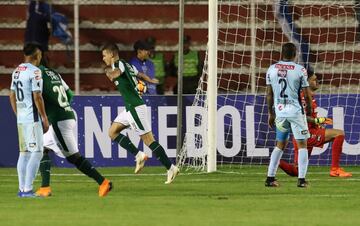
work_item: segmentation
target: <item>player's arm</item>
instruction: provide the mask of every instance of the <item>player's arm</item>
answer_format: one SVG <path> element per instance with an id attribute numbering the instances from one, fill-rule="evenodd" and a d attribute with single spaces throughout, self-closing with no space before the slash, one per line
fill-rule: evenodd
<path id="1" fill-rule="evenodd" d="M 48 119 L 45 111 L 45 107 L 44 102 L 42 97 L 42 93 L 39 91 L 33 91 L 33 95 L 34 101 L 40 115 L 41 115 L 43 127 L 44 133 L 46 133 L 48 131 L 49 125 Z"/>
<path id="2" fill-rule="evenodd" d="M 305 100 L 306 104 L 306 115 L 311 117 L 312 113 L 312 102 L 311 91 L 309 87 L 304 87 L 303 90 Z"/>
<path id="3" fill-rule="evenodd" d="M 108 78 L 110 81 L 114 81 L 117 78 L 122 74 L 122 71 L 118 68 L 114 68 L 114 69 L 110 67 L 106 67 L 105 69 L 105 73 Z"/>
<path id="4" fill-rule="evenodd" d="M 268 119 L 268 123 L 271 128 L 274 126 L 275 118 L 274 106 L 274 102 L 273 91 L 271 85 L 267 85 L 266 92 L 266 97 L 268 109 L 269 118 Z"/>
<path id="5" fill-rule="evenodd" d="M 73 92 L 69 87 L 65 81 L 61 78 L 61 81 L 66 93 L 67 98 L 69 103 L 71 103 L 73 99 L 74 94 Z"/>
<path id="6" fill-rule="evenodd" d="M 9 95 L 11 106 L 16 116 L 17 112 L 16 99 L 16 95 L 14 90 L 11 90 Z"/>
<path id="7" fill-rule="evenodd" d="M 31 83 L 31 88 L 33 97 L 35 104 L 36 107 L 41 117 L 42 121 L 43 128 L 43 132 L 45 133 L 48 131 L 49 127 L 49 122 L 46 113 L 45 109 L 45 105 L 42 97 L 43 83 L 41 70 L 39 69 L 37 70 L 35 70 L 33 74 L 30 76 L 32 76 L 30 81 Z"/>

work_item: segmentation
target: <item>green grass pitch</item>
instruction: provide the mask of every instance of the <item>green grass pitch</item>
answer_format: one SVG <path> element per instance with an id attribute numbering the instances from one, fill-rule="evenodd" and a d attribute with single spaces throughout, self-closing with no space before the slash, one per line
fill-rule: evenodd
<path id="1" fill-rule="evenodd" d="M 165 185 L 165 169 L 157 167 L 146 167 L 140 175 L 132 175 L 133 168 L 100 168 L 99 170 L 114 182 L 114 188 L 106 198 L 99 198 L 97 194 L 97 184 L 74 169 L 68 169 L 56 168 L 52 169 L 52 182 L 53 196 L 48 198 L 22 199 L 16 197 L 17 189 L 16 168 L 0 168 L 0 226 L 12 225 L 21 226 L 43 226 L 104 225 L 149 226 L 155 225 L 164 226 L 180 225 L 189 226 L 226 226 L 230 225 L 261 226 L 267 225 L 280 226 L 298 226 L 320 225 L 353 226 L 360 225 L 360 172 L 358 167 L 345 167 L 354 174 L 351 179 L 332 178 L 328 176 L 328 167 L 310 167 L 308 177 L 310 188 L 302 189 L 296 187 L 296 178 L 291 178 L 279 171 L 278 178 L 281 184 L 279 188 L 264 188 L 264 183 L 266 172 L 266 166 L 244 166 L 236 168 L 220 168 L 218 172 L 209 174 L 203 173 L 192 173 L 182 172 L 171 185 Z M 39 187 L 39 176 L 34 186 Z"/>

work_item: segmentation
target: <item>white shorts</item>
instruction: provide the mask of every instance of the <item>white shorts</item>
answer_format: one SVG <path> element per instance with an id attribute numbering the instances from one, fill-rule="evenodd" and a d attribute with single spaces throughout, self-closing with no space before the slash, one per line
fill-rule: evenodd
<path id="1" fill-rule="evenodd" d="M 305 140 L 309 138 L 310 136 L 307 123 L 306 116 L 307 115 L 300 115 L 297 117 L 276 117 L 275 121 L 277 132 L 276 136 L 277 140 L 283 141 L 288 140 L 289 133 L 291 128 L 291 130 L 295 139 L 298 140 Z"/>
<path id="2" fill-rule="evenodd" d="M 26 152 L 24 151 L 35 152 L 39 151 L 42 152 L 43 150 L 43 130 L 42 125 L 40 121 L 32 123 L 27 123 L 19 124 L 17 125 L 18 131 L 19 146 L 20 152 Z"/>
<path id="3" fill-rule="evenodd" d="M 129 126 L 141 135 L 145 134 L 151 131 L 151 127 L 148 122 L 149 122 L 148 114 L 146 105 L 140 105 L 129 111 L 124 111 L 119 114 L 115 119 L 114 122 L 122 124 L 126 126 Z"/>
<path id="4" fill-rule="evenodd" d="M 44 147 L 48 148 L 54 151 L 54 153 L 60 157 L 67 157 L 79 152 L 78 148 L 77 135 L 77 122 L 73 118 L 68 120 L 58 121 L 56 125 L 51 125 L 48 132 L 44 136 Z"/>

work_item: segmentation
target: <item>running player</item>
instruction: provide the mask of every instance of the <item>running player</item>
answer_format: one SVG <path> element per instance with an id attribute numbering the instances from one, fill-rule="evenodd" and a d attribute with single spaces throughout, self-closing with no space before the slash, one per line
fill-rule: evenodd
<path id="1" fill-rule="evenodd" d="M 42 156 L 43 144 L 43 132 L 47 131 L 49 127 L 48 119 L 46 115 L 42 96 L 43 82 L 40 69 L 37 67 L 40 63 L 41 59 L 41 50 L 35 45 L 31 44 L 27 44 L 23 50 L 25 57 L 25 61 L 16 68 L 12 74 L 11 90 L 10 95 L 10 100 L 12 108 L 17 117 L 17 121 L 19 144 L 20 151 L 17 166 L 19 185 L 18 197 L 34 197 L 36 196 L 33 190 L 33 182 L 36 176 Z"/>
<path id="2" fill-rule="evenodd" d="M 138 77 L 149 83 L 158 83 L 158 79 L 150 79 L 147 75 L 140 73 L 132 66 L 123 60 L 119 60 L 119 52 L 118 47 L 114 44 L 106 44 L 102 49 L 103 60 L 108 67 L 105 70 L 106 76 L 114 83 L 124 100 L 126 110 L 122 112 L 116 117 L 109 130 L 109 135 L 112 140 L 117 142 L 124 148 L 136 156 L 136 163 L 135 173 L 138 173 L 144 166 L 145 162 L 148 158 L 145 153 L 137 149 L 127 136 L 122 135 L 120 132 L 126 128 L 130 127 L 138 132 L 145 145 L 146 145 L 152 150 L 156 157 L 167 169 L 167 179 L 164 184 L 170 184 L 175 178 L 179 172 L 179 170 L 176 166 L 172 164 L 163 148 L 154 138 L 149 124 L 146 106 L 136 87 Z"/>
<path id="3" fill-rule="evenodd" d="M 267 101 L 269 117 L 268 122 L 270 127 L 276 126 L 276 146 L 271 154 L 265 186 L 272 187 L 276 187 L 280 185 L 275 178 L 276 173 L 283 151 L 287 144 L 290 130 L 291 130 L 299 146 L 299 153 L 298 162 L 299 164 L 298 187 L 307 187 L 307 181 L 305 180 L 308 164 L 307 145 L 306 141 L 309 137 L 308 127 L 304 110 L 300 101 L 300 90 L 303 89 L 308 108 L 307 113 L 311 115 L 311 101 L 310 90 L 308 86 L 306 69 L 300 65 L 294 63 L 296 55 L 296 46 L 291 43 L 287 43 L 282 46 L 282 60 L 277 63 L 270 66 L 266 74 L 267 94 Z"/>
<path id="4" fill-rule="evenodd" d="M 312 151 L 314 147 L 318 147 L 322 148 L 325 143 L 332 142 L 332 161 L 330 171 L 330 176 L 335 177 L 350 177 L 353 175 L 345 170 L 339 166 L 340 156 L 342 152 L 342 148 L 344 140 L 344 131 L 337 129 L 327 129 L 322 126 L 324 124 L 332 124 L 332 119 L 317 116 L 317 112 L 315 111 L 317 107 L 317 103 L 314 97 L 315 92 L 318 88 L 318 83 L 316 74 L 312 72 L 309 72 L 308 81 L 311 92 L 312 102 L 312 115 L 307 117 L 308 124 L 310 135 L 311 135 L 307 142 L 308 155 L 311 156 Z M 297 144 L 293 138 L 294 150 L 294 164 L 290 164 L 284 160 L 280 160 L 280 168 L 285 171 L 288 175 L 293 176 L 298 176 L 297 158 L 298 154 L 298 149 Z M 306 104 L 303 95 L 302 96 L 302 100 L 303 104 Z"/>
<path id="5" fill-rule="evenodd" d="M 50 159 L 48 155 L 49 149 L 55 151 L 55 153 L 61 151 L 61 154 L 66 157 L 67 161 L 75 165 L 78 170 L 95 180 L 99 185 L 99 189 L 98 193 L 100 197 L 106 196 L 108 192 L 112 189 L 112 182 L 105 178 L 92 166 L 90 162 L 79 153 L 77 139 L 77 124 L 75 116 L 75 113 L 71 107 L 69 101 L 72 97 L 72 93 L 66 83 L 62 79 L 59 73 L 42 65 L 40 67 L 42 73 L 44 90 L 43 95 L 47 115 L 51 124 L 49 131 L 44 137 L 44 145 L 45 147 L 44 156 L 41 162 L 40 169 L 42 177 L 42 185 L 36 193 L 41 196 L 51 196 L 50 179 Z"/>

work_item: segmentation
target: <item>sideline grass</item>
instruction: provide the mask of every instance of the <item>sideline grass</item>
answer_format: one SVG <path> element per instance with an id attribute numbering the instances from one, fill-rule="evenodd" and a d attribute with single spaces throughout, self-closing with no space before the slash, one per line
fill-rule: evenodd
<path id="1" fill-rule="evenodd" d="M 272 225 L 274 226 L 321 225 L 351 226 L 360 225 L 360 218 L 358 214 L 360 210 L 360 170 L 356 167 L 346 167 L 346 169 L 353 172 L 354 176 L 350 179 L 329 178 L 327 167 L 311 167 L 308 176 L 310 187 L 306 189 L 296 188 L 296 178 L 291 178 L 279 171 L 278 178 L 282 186 L 278 188 L 264 188 L 266 166 L 253 166 L 230 169 L 220 169 L 220 172 L 209 174 L 191 174 L 181 173 L 172 185 L 164 185 L 165 177 L 165 169 L 156 167 L 148 167 L 139 175 L 132 175 L 133 168 L 100 168 L 100 171 L 113 181 L 114 189 L 106 198 L 98 198 L 97 193 L 98 187 L 95 182 L 80 174 L 74 169 L 68 169 L 56 168 L 52 169 L 52 187 L 54 195 L 50 198 L 32 199 L 21 199 L 16 197 L 17 187 L 16 169 L 0 168 L 0 218 L 2 226 L 15 225 L 57 226 L 78 225 L 104 225 L 149 226 L 155 225 L 168 226 L 176 225 L 193 226 L 200 226 L 204 225 L 215 226 L 239 225 L 254 226 Z M 39 187 L 39 176 L 34 186 Z"/>

